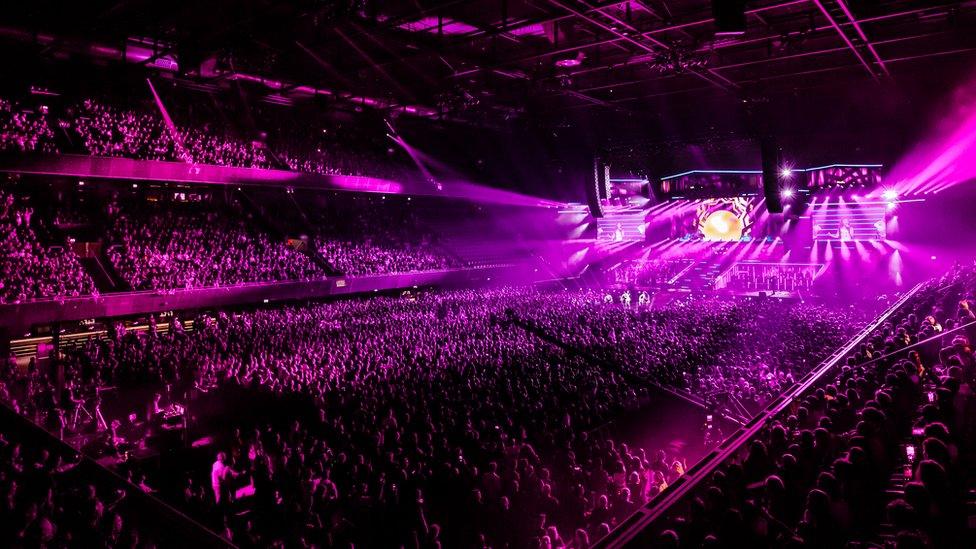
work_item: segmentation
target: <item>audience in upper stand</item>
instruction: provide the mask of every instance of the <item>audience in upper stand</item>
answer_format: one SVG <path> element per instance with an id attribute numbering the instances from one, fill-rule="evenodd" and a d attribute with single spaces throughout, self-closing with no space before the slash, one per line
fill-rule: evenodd
<path id="1" fill-rule="evenodd" d="M 441 248 L 433 231 L 427 228 L 411 208 L 402 204 L 388 204 L 383 200 L 367 197 L 337 204 L 328 203 L 325 208 L 317 208 L 311 220 L 318 252 L 335 271 L 349 275 L 378 274 L 445 269 L 464 266 L 461 261 Z"/>
<path id="2" fill-rule="evenodd" d="M 0 191 L 0 303 L 17 303 L 32 299 L 52 297 L 72 297 L 97 293 L 92 280 L 83 268 L 74 252 L 65 246 L 44 246 L 33 229 L 37 222 L 32 208 L 18 202 L 14 195 Z"/>
<path id="3" fill-rule="evenodd" d="M 86 151 L 95 156 L 125 157 L 152 160 L 167 160 L 186 159 L 177 154 L 173 141 L 162 118 L 148 113 L 139 113 L 131 110 L 119 109 L 90 99 L 84 101 L 67 114 L 68 118 L 63 123 L 79 137 Z"/>
<path id="4" fill-rule="evenodd" d="M 70 146 L 59 147 L 52 128 L 63 128 L 66 142 L 91 155 L 265 169 L 274 168 L 330 175 L 350 175 L 378 177 L 398 180 L 417 176 L 414 169 L 391 158 L 389 154 L 374 153 L 334 141 L 327 144 L 311 145 L 312 141 L 305 135 L 296 135 L 291 131 L 276 135 L 272 146 L 262 140 L 248 140 L 221 129 L 209 120 L 192 117 L 182 120 L 175 114 L 175 127 L 169 128 L 154 105 L 147 103 L 138 107 L 120 107 L 103 100 L 85 99 L 55 113 L 48 113 L 48 106 L 28 107 L 0 97 L 0 150 L 54 153 L 69 152 Z"/>
<path id="5" fill-rule="evenodd" d="M 321 279 L 330 274 L 363 275 L 423 271 L 462 267 L 466 264 L 438 245 L 438 238 L 404 203 L 384 205 L 381 200 L 363 199 L 315 212 L 309 227 L 291 227 L 295 235 L 311 232 L 314 237 L 307 248 L 298 249 L 270 232 L 264 215 L 258 210 L 259 219 L 245 212 L 235 196 L 228 202 L 211 193 L 188 193 L 176 190 L 170 193 L 136 193 L 123 199 L 102 197 L 106 205 L 90 211 L 65 202 L 35 215 L 24 194 L 0 193 L 0 244 L 6 252 L 0 260 L 0 302 L 14 302 L 47 297 L 72 297 L 97 293 L 93 282 L 74 252 L 65 243 L 44 245 L 34 228 L 45 227 L 41 234 L 83 233 L 88 242 L 102 242 L 107 265 L 123 283 L 135 290 L 161 290 L 224 286 L 242 283 Z M 103 219 L 95 211 L 105 213 Z"/>
<path id="6" fill-rule="evenodd" d="M 241 214 L 234 215 L 206 203 L 145 203 L 124 205 L 111 224 L 107 255 L 116 271 L 133 289 L 144 290 L 192 288 L 233 285 L 242 283 L 324 278 L 325 272 L 310 257 L 281 241 L 276 241 L 256 228 L 254 221 Z"/>
<path id="7" fill-rule="evenodd" d="M 0 151 L 38 152 L 51 153 L 57 153 L 58 149 L 54 141 L 54 133 L 48 122 L 48 116 L 46 107 L 39 107 L 35 109 L 23 107 L 15 102 L 0 97 Z"/>

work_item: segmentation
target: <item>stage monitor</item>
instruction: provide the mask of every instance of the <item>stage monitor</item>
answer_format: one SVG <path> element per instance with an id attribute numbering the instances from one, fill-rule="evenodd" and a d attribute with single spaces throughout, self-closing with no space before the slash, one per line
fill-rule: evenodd
<path id="1" fill-rule="evenodd" d="M 811 214 L 814 241 L 839 241 L 843 242 L 866 241 L 879 241 L 887 239 L 887 203 L 881 201 L 861 202 L 840 200 L 816 204 L 812 209 Z"/>

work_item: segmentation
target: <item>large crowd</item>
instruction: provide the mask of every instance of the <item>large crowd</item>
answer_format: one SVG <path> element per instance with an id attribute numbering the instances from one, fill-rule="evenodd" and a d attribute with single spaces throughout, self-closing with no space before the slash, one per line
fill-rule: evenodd
<path id="1" fill-rule="evenodd" d="M 35 108 L 28 108 L 8 99 L 0 98 L 0 151 L 35 152 L 53 153 L 58 152 L 54 137 L 54 132 L 48 122 L 46 109 L 41 107 Z"/>
<path id="2" fill-rule="evenodd" d="M 173 204 L 162 208 L 147 203 L 130 204 L 120 209 L 114 218 L 107 241 L 110 245 L 107 255 L 117 273 L 135 290 L 149 290 L 225 286 L 249 282 L 263 282 L 322 278 L 326 273 L 311 257 L 282 241 L 275 241 L 267 234 L 258 230 L 256 222 L 242 215 L 233 216 L 210 204 L 202 203 Z"/>
<path id="3" fill-rule="evenodd" d="M 442 248 L 434 231 L 425 225 L 414 210 L 401 204 L 386 204 L 384 200 L 365 198 L 351 204 L 343 202 L 318 209 L 312 215 L 312 223 L 317 250 L 335 271 L 347 274 L 379 274 L 414 271 L 426 271 L 460 267 L 464 264 L 456 257 Z"/>
<path id="4" fill-rule="evenodd" d="M 715 296 L 680 299 L 650 308 L 633 302 L 628 306 L 605 306 L 609 295 L 599 291 L 577 293 L 562 301 L 559 307 L 538 307 L 527 309 L 524 319 L 558 338 L 573 349 L 593 357 L 600 362 L 619 365 L 632 375 L 664 385 L 723 402 L 732 397 L 751 409 L 756 409 L 786 388 L 832 352 L 857 331 L 870 315 L 861 307 L 831 307 L 810 303 L 799 306 L 790 301 Z"/>
<path id="5" fill-rule="evenodd" d="M 187 332 L 178 320 L 169 329 L 127 334 L 121 329 L 70 354 L 64 363 L 65 376 L 80 386 L 168 385 L 198 392 L 206 387 L 208 400 L 231 386 L 285 402 L 297 396 L 309 405 L 305 412 L 250 421 L 230 415 L 212 431 L 214 463 L 183 471 L 139 471 L 133 479 L 159 488 L 161 495 L 240 545 L 268 545 L 278 542 L 350 545 L 587 547 L 682 474 L 686 464 L 676 456 L 622 442 L 597 429 L 647 401 L 647 385 L 635 373 L 681 384 L 683 376 L 656 374 L 654 363 L 661 361 L 660 371 L 678 371 L 681 364 L 655 352 L 619 371 L 605 363 L 608 357 L 565 347 L 523 328 L 516 319 L 536 318 L 544 329 L 566 336 L 552 320 L 568 307 L 580 315 L 595 314 L 597 306 L 619 312 L 601 318 L 645 317 L 618 304 L 604 304 L 590 292 L 545 292 L 525 287 L 369 299 L 199 316 Z M 24 415 L 46 419 L 49 428 L 62 430 L 71 409 L 50 412 L 41 403 L 57 402 L 55 383 L 38 373 L 30 383 L 8 372 L 11 398 Z M 658 315 L 709 322 L 733 316 L 716 300 L 699 303 L 679 302 Z M 701 339 L 688 332 L 689 341 L 715 353 L 739 345 L 740 331 L 731 330 Z M 624 343 L 624 331 L 637 330 L 637 321 L 627 321 L 617 333 L 603 333 L 611 342 Z M 745 314 L 759 313 L 762 306 L 743 301 L 733 306 Z M 783 314 L 785 307 L 766 301 L 770 315 Z M 676 331 L 661 347 L 682 344 Z M 119 425 L 109 416 L 113 436 Z M 818 325 L 818 331 L 841 328 Z"/>
<path id="6" fill-rule="evenodd" d="M 76 254 L 64 243 L 43 244 L 35 231 L 38 222 L 32 207 L 12 194 L 0 191 L 0 303 L 17 303 L 42 297 L 70 297 L 95 293 L 93 281 L 83 268 Z"/>
<path id="7" fill-rule="evenodd" d="M 684 504 L 684 512 L 675 512 L 656 542 L 661 547 L 743 546 L 756 547 L 834 547 L 849 543 L 886 543 L 896 547 L 959 547 L 969 545 L 967 519 L 971 502 L 974 415 L 973 386 L 976 381 L 976 357 L 973 352 L 976 293 L 973 268 L 956 270 L 932 282 L 891 317 L 819 385 L 764 428 L 741 455 L 718 469 Z"/>
<path id="8" fill-rule="evenodd" d="M 217 122 L 221 117 L 200 115 L 193 111 L 174 113 L 172 124 L 164 118 L 154 103 L 148 101 L 132 105 L 102 99 L 88 98 L 73 102 L 60 109 L 34 100 L 23 103 L 0 97 L 0 151 L 59 153 L 81 152 L 95 156 L 118 157 L 160 161 L 180 161 L 189 163 L 248 168 L 280 169 L 327 175 L 352 175 L 400 179 L 417 176 L 407 165 L 397 161 L 386 151 L 371 153 L 358 146 L 345 146 L 337 140 L 311 145 L 314 141 L 294 128 L 283 129 L 269 140 L 264 132 L 251 139 Z"/>
<path id="9" fill-rule="evenodd" d="M 74 297 L 98 294 L 91 274 L 74 249 L 72 234 L 83 235 L 85 249 L 117 279 L 116 290 L 171 290 L 235 285 L 243 283 L 320 280 L 330 275 L 372 275 L 436 270 L 471 266 L 440 245 L 438 234 L 402 205 L 381 206 L 377 201 L 347 202 L 313 213 L 308 225 L 289 227 L 287 235 L 273 227 L 273 216 L 245 203 L 243 195 L 194 194 L 192 201 L 182 192 L 116 194 L 96 202 L 97 210 L 74 209 L 68 202 L 37 213 L 32 207 L 32 194 L 0 191 L 0 247 L 4 252 L 0 260 L 0 303 L 18 303 L 36 299 Z M 311 240 L 297 238 L 311 232 Z M 382 223 L 370 224 L 371 219 L 383 219 Z"/>

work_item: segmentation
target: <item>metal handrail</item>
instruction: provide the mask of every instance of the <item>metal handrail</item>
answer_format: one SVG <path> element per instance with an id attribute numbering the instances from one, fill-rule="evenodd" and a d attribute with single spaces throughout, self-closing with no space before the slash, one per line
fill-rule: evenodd
<path id="1" fill-rule="evenodd" d="M 891 306 L 812 371 L 806 375 L 754 417 L 743 427 L 729 437 L 719 446 L 659 495 L 622 522 L 620 526 L 605 537 L 595 543 L 593 547 L 606 548 L 618 548 L 626 546 L 661 517 L 673 506 L 710 478 L 712 472 L 750 442 L 763 427 L 834 368 L 841 359 L 857 347 L 864 339 L 885 322 L 922 288 L 923 283 L 918 283 Z"/>

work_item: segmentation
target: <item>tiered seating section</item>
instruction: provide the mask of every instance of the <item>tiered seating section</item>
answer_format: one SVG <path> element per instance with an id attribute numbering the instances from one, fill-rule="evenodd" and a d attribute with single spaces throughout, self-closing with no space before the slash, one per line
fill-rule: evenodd
<path id="1" fill-rule="evenodd" d="M 58 444 L 53 444 L 36 437 L 27 437 L 12 428 L 7 417 L 0 431 L 0 491 L 3 495 L 4 503 L 0 523 L 0 537 L 8 547 L 65 547 L 134 546 L 151 542 L 129 523 L 130 518 L 123 505 L 124 494 L 77 471 L 79 456 Z"/>
<path id="2" fill-rule="evenodd" d="M 939 334 L 974 322 L 974 268 L 958 269 L 931 283 L 871 336 L 824 385 L 811 392 L 785 415 L 766 426 L 740 459 L 715 471 L 710 481 L 675 515 L 656 541 L 661 547 L 694 547 L 738 544 L 751 547 L 837 547 L 851 542 L 902 547 L 957 547 L 966 545 L 972 506 L 973 429 L 976 422 L 973 410 L 974 357 L 971 342 L 976 331 L 971 328 L 940 338 Z M 899 351 L 922 341 L 928 342 L 903 353 Z"/>
<path id="3" fill-rule="evenodd" d="M 275 229 L 272 217 L 300 218 L 305 215 L 289 205 L 282 192 L 261 200 L 278 203 L 279 210 L 265 214 L 241 193 L 190 192 L 175 188 L 87 195 L 88 209 L 77 209 L 72 200 L 37 213 L 30 207 L 29 194 L 8 192 L 0 193 L 0 244 L 5 252 L 0 261 L 0 303 L 15 303 L 38 299 L 85 296 L 99 293 L 71 245 L 71 235 L 83 234 L 84 242 L 95 242 L 104 252 L 101 262 L 120 282 L 106 291 L 159 290 L 224 287 L 245 283 L 320 280 L 332 275 L 361 276 L 470 267 L 439 244 L 439 238 L 402 197 L 394 204 L 377 197 L 327 198 L 323 208 L 309 207 L 308 223 L 294 223 Z M 312 235 L 307 246 L 288 242 L 286 236 Z"/>
<path id="4" fill-rule="evenodd" d="M 282 242 L 273 241 L 242 214 L 234 215 L 206 203 L 170 204 L 162 209 L 150 203 L 134 203 L 122 209 L 114 219 L 108 238 L 109 245 L 108 256 L 117 273 L 135 290 L 150 290 L 226 286 L 249 282 L 264 282 L 324 278 L 325 272 L 312 258 Z"/>
<path id="5" fill-rule="evenodd" d="M 54 139 L 54 132 L 49 124 L 46 109 L 25 107 L 16 102 L 6 99 L 0 98 L 0 150 L 9 150 L 21 152 L 35 152 L 54 153 L 58 151 Z"/>
<path id="6" fill-rule="evenodd" d="M 415 271 L 426 271 L 462 267 L 462 262 L 439 246 L 437 236 L 419 217 L 415 210 L 400 199 L 397 204 L 375 197 L 356 197 L 348 200 L 330 200 L 324 208 L 317 208 L 311 214 L 314 239 L 318 252 L 335 271 L 351 275 L 382 274 Z"/>
<path id="7" fill-rule="evenodd" d="M 54 297 L 70 297 L 93 294 L 95 290 L 91 277 L 86 273 L 73 252 L 62 245 L 46 245 L 41 243 L 35 231 L 39 222 L 31 207 L 13 195 L 0 190 L 0 303 L 18 303 L 34 299 Z"/>
<path id="8" fill-rule="evenodd" d="M 320 143 L 322 136 L 307 136 L 307 129 L 281 128 L 267 140 L 263 135 L 248 139 L 218 122 L 226 118 L 214 113 L 200 114 L 202 110 L 173 112 L 174 125 L 170 128 L 153 102 L 124 106 L 113 102 L 90 98 L 67 102 L 63 108 L 45 105 L 40 99 L 21 102 L 0 98 L 0 151 L 59 153 L 83 153 L 95 156 L 122 157 L 144 160 L 171 161 L 249 168 L 283 169 L 328 175 L 358 175 L 397 179 L 416 176 L 416 171 L 394 159 L 386 152 L 372 152 L 356 146 L 344 146 L 339 138 Z"/>

